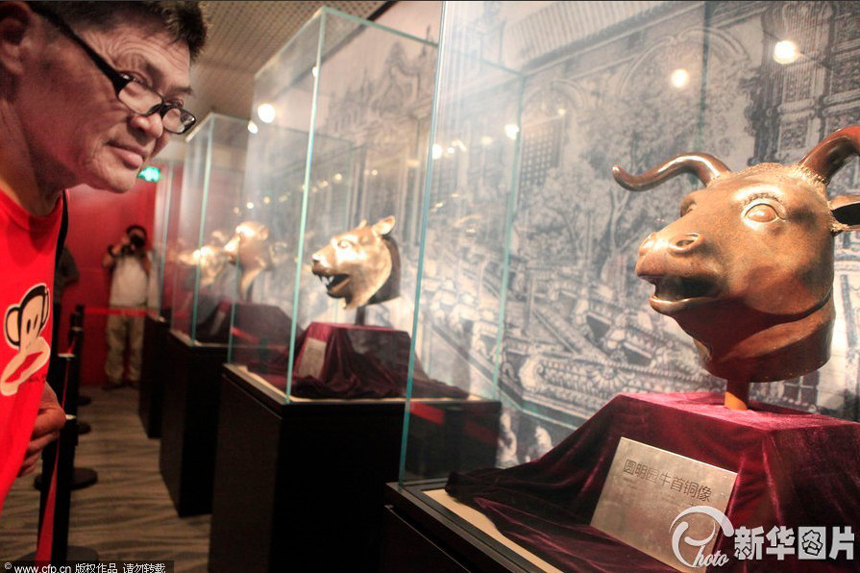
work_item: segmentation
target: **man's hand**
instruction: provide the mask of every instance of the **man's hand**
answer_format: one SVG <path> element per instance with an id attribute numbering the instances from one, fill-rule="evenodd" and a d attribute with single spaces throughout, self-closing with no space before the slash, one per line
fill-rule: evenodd
<path id="1" fill-rule="evenodd" d="M 127 235 L 123 235 L 119 243 L 111 245 L 107 248 L 107 251 L 103 257 L 102 264 L 103 268 L 112 268 L 116 262 L 116 258 L 122 254 L 123 248 L 128 246 L 130 243 L 129 239 Z"/>
<path id="2" fill-rule="evenodd" d="M 29 474 L 34 470 L 44 448 L 53 441 L 58 438 L 60 431 L 64 426 L 66 421 L 65 413 L 58 402 L 56 395 L 47 382 L 44 386 L 43 394 L 32 435 L 26 450 L 24 459 L 18 473 L 19 477 Z"/>

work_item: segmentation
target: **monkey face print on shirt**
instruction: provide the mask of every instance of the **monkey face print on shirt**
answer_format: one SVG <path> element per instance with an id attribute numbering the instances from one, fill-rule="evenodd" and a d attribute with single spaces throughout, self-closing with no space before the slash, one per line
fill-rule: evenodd
<path id="1" fill-rule="evenodd" d="M 16 478 L 30 440 L 43 396 L 50 360 L 50 349 L 54 319 L 60 314 L 54 304 L 53 285 L 57 246 L 63 219 L 63 205 L 59 201 L 53 212 L 45 217 L 34 217 L 16 203 L 4 189 L 0 189 L 0 316 L 3 332 L 0 336 L 0 513 L 9 490 Z"/>
<path id="2" fill-rule="evenodd" d="M 50 355 L 50 345 L 41 334 L 49 319 L 51 306 L 49 290 L 45 284 L 38 284 L 29 289 L 18 304 L 11 305 L 6 309 L 4 323 L 5 341 L 17 352 L 7 365 L 0 376 L 0 394 L 7 396 L 16 394 L 20 385 L 26 382 L 48 362 Z"/>

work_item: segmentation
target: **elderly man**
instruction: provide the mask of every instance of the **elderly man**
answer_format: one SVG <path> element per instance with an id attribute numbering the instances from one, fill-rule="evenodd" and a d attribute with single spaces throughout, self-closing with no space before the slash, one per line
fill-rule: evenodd
<path id="1" fill-rule="evenodd" d="M 163 148 L 171 134 L 183 134 L 197 121 L 183 106 L 190 92 L 190 66 L 205 41 L 206 27 L 197 4 L 178 2 L 0 2 L 0 124 L 3 128 L 0 149 L 0 307 L 4 312 L 5 343 L 0 347 L 0 511 L 14 477 L 32 470 L 44 446 L 56 437 L 65 417 L 51 389 L 45 384 L 51 338 L 52 287 L 57 245 L 65 217 L 64 190 L 80 184 L 122 193 L 133 187 L 139 170 Z"/>

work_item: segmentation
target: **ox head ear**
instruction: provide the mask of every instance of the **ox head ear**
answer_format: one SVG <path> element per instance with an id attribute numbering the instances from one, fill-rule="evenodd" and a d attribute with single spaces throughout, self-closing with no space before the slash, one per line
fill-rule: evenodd
<path id="1" fill-rule="evenodd" d="M 860 195 L 848 195 L 841 196 L 829 201 L 829 205 L 834 217 L 838 223 L 845 227 L 839 230 L 860 230 Z"/>

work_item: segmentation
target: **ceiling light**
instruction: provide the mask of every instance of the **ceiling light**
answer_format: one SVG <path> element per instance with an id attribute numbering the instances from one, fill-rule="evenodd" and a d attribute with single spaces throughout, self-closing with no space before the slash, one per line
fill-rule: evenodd
<path id="1" fill-rule="evenodd" d="M 274 108 L 271 104 L 265 103 L 258 106 L 257 111 L 258 116 L 261 121 L 265 123 L 271 123 L 274 121 L 276 113 Z"/>

